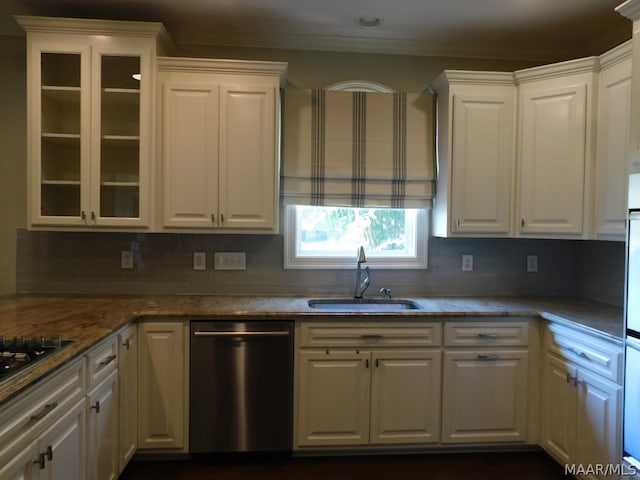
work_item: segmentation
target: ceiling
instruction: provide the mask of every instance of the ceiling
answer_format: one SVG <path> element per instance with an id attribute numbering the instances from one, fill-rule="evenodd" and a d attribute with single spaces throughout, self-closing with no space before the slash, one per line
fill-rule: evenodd
<path id="1" fill-rule="evenodd" d="M 355 52 L 529 60 L 556 60 L 599 54 L 631 36 L 631 22 L 613 10 L 623 0 L 0 0 L 0 34 L 17 35 L 22 33 L 11 15 L 19 14 L 157 21 L 163 22 L 178 45 L 213 45 Z M 357 23 L 360 17 L 375 17 L 382 21 L 376 28 L 363 27 Z"/>

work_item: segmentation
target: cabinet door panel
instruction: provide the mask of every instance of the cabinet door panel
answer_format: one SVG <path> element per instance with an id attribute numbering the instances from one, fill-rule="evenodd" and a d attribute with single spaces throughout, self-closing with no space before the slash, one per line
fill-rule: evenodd
<path id="1" fill-rule="evenodd" d="M 88 411 L 88 478 L 92 480 L 114 480 L 118 475 L 117 449 L 118 439 L 117 379 L 117 372 L 115 371 L 87 395 Z"/>
<path id="2" fill-rule="evenodd" d="M 123 470 L 137 449 L 137 423 L 138 419 L 137 412 L 138 399 L 137 384 L 138 375 L 137 366 L 138 345 L 137 334 L 137 324 L 133 324 L 120 334 L 118 378 L 119 402 L 119 472 Z"/>
<path id="3" fill-rule="evenodd" d="M 150 222 L 151 182 L 150 164 L 151 160 L 152 91 L 151 48 L 121 47 L 92 47 L 92 110 L 91 155 L 92 160 L 91 183 L 91 219 L 94 224 L 106 226 L 148 226 Z M 134 75 L 139 75 L 139 79 L 135 80 Z"/>
<path id="4" fill-rule="evenodd" d="M 276 181 L 277 163 L 275 137 L 276 120 L 275 89 L 271 87 L 237 87 L 224 84 L 221 88 L 220 113 L 220 226 L 227 228 L 275 229 L 277 190 Z"/>
<path id="5" fill-rule="evenodd" d="M 328 351 L 304 351 L 299 353 L 298 404 L 298 444 L 302 446 L 325 445 L 364 445 L 369 442 L 370 351 L 359 351 L 344 352 Z"/>
<path id="6" fill-rule="evenodd" d="M 180 322 L 143 322 L 138 325 L 139 340 L 138 421 L 139 448 L 151 449 L 156 448 L 183 448 L 185 436 L 185 410 L 184 393 L 187 387 L 184 371 L 185 360 L 184 343 L 184 325 Z"/>
<path id="7" fill-rule="evenodd" d="M 89 185 L 90 175 L 90 144 L 89 140 L 90 112 L 90 49 L 87 44 L 34 41 L 31 45 L 29 55 L 29 76 L 28 93 L 30 101 L 28 154 L 29 160 L 28 208 L 30 225 L 60 225 L 85 226 L 90 207 Z"/>
<path id="8" fill-rule="evenodd" d="M 528 358 L 527 351 L 484 351 L 444 352 L 443 409 L 443 443 L 521 442 L 526 441 L 527 413 Z"/>
<path id="9" fill-rule="evenodd" d="M 597 169 L 597 234 L 605 238 L 625 239 L 625 223 L 627 211 L 627 192 L 628 186 L 631 104 L 631 58 L 602 72 L 600 76 L 599 91 Z"/>
<path id="10" fill-rule="evenodd" d="M 371 439 L 371 444 L 418 443 L 438 442 L 440 432 L 440 385 L 441 351 L 375 351 L 372 358 Z"/>
<path id="11" fill-rule="evenodd" d="M 38 456 L 36 445 L 33 443 L 17 453 L 10 451 L 4 452 L 0 458 L 0 477 L 4 480 L 37 480 L 38 467 L 34 463 Z"/>
<path id="12" fill-rule="evenodd" d="M 586 465 L 617 465 L 622 455 L 620 426 L 621 422 L 622 400 L 622 387 L 599 378 L 592 374 L 581 370 L 578 375 L 579 382 L 577 387 L 578 399 L 577 422 L 577 436 L 580 440 L 577 444 L 576 463 Z M 588 478 L 605 478 L 600 476 L 594 476 Z"/>
<path id="13" fill-rule="evenodd" d="M 513 96 L 486 96 L 454 95 L 452 158 L 452 213 L 453 231 L 461 233 L 467 232 L 482 233 L 509 233 L 511 196 L 511 179 L 513 159 Z"/>
<path id="14" fill-rule="evenodd" d="M 83 399 L 74 406 L 68 413 L 54 424 L 48 431 L 43 434 L 39 443 L 38 453 L 46 452 L 50 446 L 52 451 L 52 459 L 45 462 L 45 468 L 39 471 L 39 479 L 54 480 L 85 480 L 87 475 L 86 468 L 86 417 L 85 400 Z"/>
<path id="15" fill-rule="evenodd" d="M 583 218 L 587 107 L 587 85 L 582 83 L 574 86 L 539 90 L 533 89 L 523 90 L 521 126 L 521 164 L 520 192 L 521 233 L 582 234 Z"/>
<path id="16" fill-rule="evenodd" d="M 198 84 L 169 82 L 164 85 L 163 97 L 164 101 L 163 110 L 163 199 L 164 225 L 172 227 L 188 227 L 211 228 L 217 223 L 218 198 L 218 86 L 214 84 Z"/>
<path id="17" fill-rule="evenodd" d="M 567 380 L 576 377 L 577 369 L 566 362 L 547 355 L 545 363 L 543 379 L 542 430 L 542 446 L 562 464 L 567 464 L 574 459 L 577 438 L 575 425 L 577 404 L 575 387 Z"/>

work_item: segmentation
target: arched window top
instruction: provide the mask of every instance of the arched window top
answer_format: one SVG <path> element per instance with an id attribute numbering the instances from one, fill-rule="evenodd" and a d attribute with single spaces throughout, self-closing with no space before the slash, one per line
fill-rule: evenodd
<path id="1" fill-rule="evenodd" d="M 332 84 L 326 87 L 326 90 L 339 91 L 357 91 L 368 92 L 389 93 L 393 93 L 396 91 L 387 86 L 379 83 L 361 80 L 350 80 Z"/>

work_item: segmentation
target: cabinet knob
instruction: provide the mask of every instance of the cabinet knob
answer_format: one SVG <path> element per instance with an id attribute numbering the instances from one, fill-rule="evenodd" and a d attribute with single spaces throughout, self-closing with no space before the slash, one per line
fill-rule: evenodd
<path id="1" fill-rule="evenodd" d="M 46 457 L 48 461 L 52 461 L 53 459 L 53 450 L 51 445 L 49 445 L 48 447 L 47 445 L 46 456 Z"/>
<path id="2" fill-rule="evenodd" d="M 212 223 L 215 223 L 215 215 L 213 214 L 211 214 L 211 219 Z"/>
<path id="3" fill-rule="evenodd" d="M 91 406 L 91 409 L 94 409 L 98 415 L 100 412 L 100 402 L 98 401 L 96 401 L 94 405 Z"/>
<path id="4" fill-rule="evenodd" d="M 81 211 L 81 218 L 86 224 L 86 215 L 85 211 Z"/>
<path id="5" fill-rule="evenodd" d="M 92 211 L 91 214 L 91 221 L 94 223 L 96 223 L 96 215 L 94 211 Z"/>
<path id="6" fill-rule="evenodd" d="M 224 223 L 224 214 L 220 214 L 220 222 L 223 223 Z"/>
<path id="7" fill-rule="evenodd" d="M 526 224 L 525 219 L 521 219 L 521 227 L 524 228 Z"/>
<path id="8" fill-rule="evenodd" d="M 456 219 L 455 226 L 456 230 L 458 230 L 460 226 L 460 219 Z"/>
<path id="9" fill-rule="evenodd" d="M 366 359 L 365 362 L 365 366 L 368 370 L 369 366 L 369 359 Z"/>
<path id="10" fill-rule="evenodd" d="M 129 350 L 131 346 L 131 340 L 129 339 L 127 339 L 122 345 L 125 349 Z"/>

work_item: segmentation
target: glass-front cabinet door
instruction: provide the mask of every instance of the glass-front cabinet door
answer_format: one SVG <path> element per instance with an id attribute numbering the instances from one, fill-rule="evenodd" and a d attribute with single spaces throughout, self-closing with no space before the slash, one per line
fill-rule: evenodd
<path id="1" fill-rule="evenodd" d="M 38 113 L 32 116 L 30 141 L 29 145 L 31 158 L 30 211 L 32 222 L 42 224 L 84 225 L 86 221 L 86 205 L 88 201 L 89 147 L 89 128 L 90 124 L 88 86 L 90 79 L 88 65 L 89 47 L 43 46 L 30 64 L 32 77 L 38 81 L 31 87 L 32 111 Z"/>
<path id="2" fill-rule="evenodd" d="M 85 35 L 46 33 L 37 32 L 28 37 L 29 190 L 28 195 L 29 227 L 42 228 L 84 228 L 109 227 L 138 230 L 150 227 L 152 124 L 152 60 L 155 56 L 155 38 L 137 38 L 133 36 Z"/>
<path id="3" fill-rule="evenodd" d="M 93 50 L 92 76 L 98 80 L 93 83 L 92 99 L 94 107 L 92 111 L 92 152 L 93 166 L 91 174 L 91 192 L 92 202 L 91 221 L 99 225 L 114 226 L 143 226 L 148 224 L 149 176 L 149 159 L 150 119 L 144 112 L 149 112 L 151 107 L 149 95 L 150 67 L 149 52 L 123 49 L 106 50 L 97 48 Z"/>

